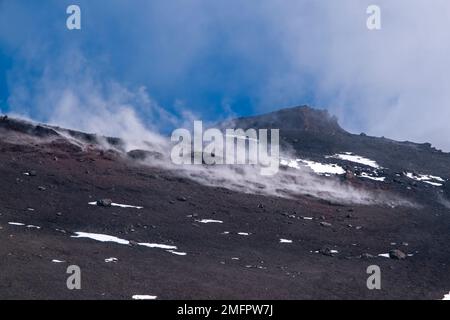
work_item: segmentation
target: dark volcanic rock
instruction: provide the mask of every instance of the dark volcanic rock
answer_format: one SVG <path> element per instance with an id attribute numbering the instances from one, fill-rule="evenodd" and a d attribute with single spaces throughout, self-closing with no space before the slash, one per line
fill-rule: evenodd
<path id="1" fill-rule="evenodd" d="M 401 260 L 406 259 L 407 255 L 403 252 L 400 250 L 396 249 L 389 251 L 389 255 L 391 259 Z"/>
<path id="2" fill-rule="evenodd" d="M 163 159 L 163 155 L 161 153 L 153 151 L 140 150 L 136 149 L 137 150 L 132 150 L 127 153 L 128 156 L 133 159 L 138 160 L 144 160 L 148 158 L 152 158 L 156 159 L 161 160 Z"/>
<path id="3" fill-rule="evenodd" d="M 110 199 L 104 198 L 106 199 L 101 199 L 97 201 L 97 206 L 107 207 L 111 207 L 112 205 L 112 200 Z"/>
<path id="4" fill-rule="evenodd" d="M 329 247 L 324 247 L 319 250 L 319 252 L 323 255 L 329 256 L 333 256 L 337 253 L 334 251 Z"/>
<path id="5" fill-rule="evenodd" d="M 25 174 L 29 176 L 34 177 L 38 174 L 37 173 L 35 170 L 29 170 L 31 171 L 26 171 Z"/>
<path id="6" fill-rule="evenodd" d="M 443 188 L 444 195 L 450 200 L 450 180 L 444 183 L 442 188 Z"/>

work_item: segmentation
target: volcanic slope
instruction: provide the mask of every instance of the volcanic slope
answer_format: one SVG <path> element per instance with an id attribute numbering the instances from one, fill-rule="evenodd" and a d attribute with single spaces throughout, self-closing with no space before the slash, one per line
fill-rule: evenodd
<path id="1" fill-rule="evenodd" d="M 450 155 L 434 149 L 429 145 L 350 134 L 339 127 L 336 119 L 324 112 L 305 107 L 296 107 L 257 117 L 235 119 L 234 126 L 245 128 L 279 128 L 284 149 L 290 149 L 290 158 L 282 159 L 282 169 L 295 173 L 305 170 L 325 181 L 333 179 L 357 189 L 387 193 L 406 201 L 410 205 L 376 204 L 342 204 L 305 194 L 290 198 L 233 191 L 228 188 L 203 185 L 177 173 L 152 164 L 152 154 L 147 151 L 126 150 L 123 141 L 9 118 L 0 119 L 0 299 L 132 299 L 135 295 L 161 299 L 441 299 L 450 291 L 450 227 L 448 173 Z M 368 290 L 366 269 L 370 264 L 381 267 L 381 290 Z M 68 290 L 66 283 L 70 264 L 81 268 L 81 290 Z M 395 249 L 405 253 L 406 259 L 394 259 L 400 255 Z"/>

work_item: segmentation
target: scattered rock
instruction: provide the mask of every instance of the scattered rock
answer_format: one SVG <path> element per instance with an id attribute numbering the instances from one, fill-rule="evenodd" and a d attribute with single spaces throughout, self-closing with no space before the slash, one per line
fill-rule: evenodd
<path id="1" fill-rule="evenodd" d="M 107 207 L 111 207 L 112 205 L 112 200 L 110 199 L 101 199 L 97 201 L 97 206 Z"/>
<path id="2" fill-rule="evenodd" d="M 180 196 L 182 197 L 177 197 L 177 200 L 182 202 L 186 202 L 187 200 L 187 198 L 185 197 Z"/>
<path id="3" fill-rule="evenodd" d="M 327 247 L 323 247 L 323 248 L 319 250 L 319 254 L 320 252 L 322 255 L 331 256 L 335 256 L 333 255 L 337 253 L 337 251 L 335 250 L 330 249 L 332 248 Z"/>
<path id="4" fill-rule="evenodd" d="M 47 189 L 43 186 L 38 186 L 38 190 L 43 191 L 45 191 Z"/>
<path id="5" fill-rule="evenodd" d="M 389 251 L 389 257 L 392 259 L 401 260 L 406 259 L 407 255 L 405 253 L 400 250 L 396 249 Z"/>
<path id="6" fill-rule="evenodd" d="M 363 253 L 362 255 L 361 253 L 361 258 L 366 259 L 376 258 L 375 257 L 375 256 L 368 253 Z"/>
<path id="7" fill-rule="evenodd" d="M 347 170 L 345 174 L 344 178 L 348 180 L 351 180 L 355 178 L 355 176 L 353 172 L 349 170 Z"/>
<path id="8" fill-rule="evenodd" d="M 138 242 L 134 241 L 135 240 L 130 240 L 129 243 L 131 246 L 138 246 Z"/>
<path id="9" fill-rule="evenodd" d="M 36 171 L 32 170 L 25 172 L 25 175 L 32 176 L 33 177 L 37 175 Z"/>

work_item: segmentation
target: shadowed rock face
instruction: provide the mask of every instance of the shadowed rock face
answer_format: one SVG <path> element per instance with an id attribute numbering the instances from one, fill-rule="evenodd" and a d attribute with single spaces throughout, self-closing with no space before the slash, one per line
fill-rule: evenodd
<path id="1" fill-rule="evenodd" d="M 43 138 L 44 137 L 54 137 L 59 136 L 53 129 L 39 125 L 35 125 L 28 122 L 10 118 L 6 116 L 2 116 L 4 117 L 0 117 L 0 129 L 11 131 L 15 131 L 21 133 Z"/>
<path id="2" fill-rule="evenodd" d="M 153 151 L 149 151 L 136 149 L 137 150 L 132 150 L 128 152 L 127 153 L 128 157 L 129 157 L 135 160 L 145 160 L 151 158 L 161 160 L 163 159 L 163 155 L 161 153 Z"/>
<path id="3" fill-rule="evenodd" d="M 446 272 L 450 258 L 450 214 L 440 200 L 448 188 L 449 155 L 420 144 L 350 134 L 341 129 L 334 118 L 322 111 L 300 107 L 257 117 L 237 119 L 235 123 L 259 128 L 280 126 L 282 139 L 299 158 L 340 165 L 347 170 L 339 179 L 357 188 L 393 193 L 417 203 L 416 207 L 380 205 L 348 205 L 322 200 L 306 195 L 291 199 L 235 192 L 222 187 L 208 187 L 181 176 L 174 171 L 143 165 L 140 161 L 156 155 L 142 151 L 120 152 L 121 140 L 108 138 L 114 153 L 97 144 L 97 136 L 50 126 L 33 124 L 12 119 L 0 119 L 0 299 L 130 299 L 134 295 L 149 295 L 164 299 L 411 299 L 440 299 L 450 291 L 450 273 Z M 360 176 L 365 172 L 370 173 L 375 169 L 368 166 L 326 156 L 346 151 L 369 158 L 383 166 L 377 171 L 387 180 L 375 181 Z M 66 289 L 67 266 L 75 264 L 82 269 L 82 291 Z M 379 265 L 382 273 L 382 290 L 367 290 L 368 265 Z M 438 176 L 445 180 L 442 187 L 425 183 L 426 175 Z M 389 258 L 391 252 L 404 253 L 401 260 Z M 108 199 L 109 206 L 95 205 L 99 199 Z M 73 139 L 87 143 L 88 147 L 75 146 Z M 404 171 L 414 173 L 415 180 L 405 175 Z"/>
<path id="4" fill-rule="evenodd" d="M 307 106 L 301 106 L 282 110 L 259 116 L 244 118 L 239 118 L 233 121 L 236 125 L 236 127 L 249 128 L 267 128 L 269 129 L 276 128 L 288 131 L 292 131 L 309 132 L 324 135 L 347 134 L 339 125 L 336 117 L 332 116 L 325 110 L 314 109 Z"/>
<path id="5" fill-rule="evenodd" d="M 448 198 L 449 201 L 450 199 L 450 181 L 448 181 L 444 183 L 443 188 L 444 195 Z"/>
<path id="6" fill-rule="evenodd" d="M 123 148 L 123 142 L 119 138 L 107 137 L 102 137 L 95 134 L 91 134 L 49 125 L 38 124 L 18 119 L 11 118 L 3 115 L 0 119 L 0 130 L 3 130 L 6 135 L 8 131 L 15 132 L 33 137 L 44 138 L 51 138 L 62 137 L 62 132 L 68 136 L 78 140 L 84 143 L 98 143 L 99 138 L 103 139 L 113 147 L 118 148 Z"/>

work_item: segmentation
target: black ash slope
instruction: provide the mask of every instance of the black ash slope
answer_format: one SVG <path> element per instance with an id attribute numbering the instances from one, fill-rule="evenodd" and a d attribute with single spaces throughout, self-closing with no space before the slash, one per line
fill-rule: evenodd
<path id="1" fill-rule="evenodd" d="M 324 113 L 305 108 L 294 108 L 263 116 L 236 120 L 239 127 L 279 127 L 284 143 L 292 145 L 298 157 L 323 162 L 338 162 L 349 171 L 342 179 L 353 185 L 395 192 L 421 205 L 416 207 L 360 206 L 339 205 L 305 196 L 295 200 L 238 193 L 222 188 L 206 187 L 162 169 L 145 166 L 124 157 L 119 152 L 105 150 L 96 145 L 96 136 L 69 131 L 68 135 L 90 145 L 79 146 L 53 128 L 7 119 L 0 120 L 0 298 L 5 299 L 131 299 L 133 295 L 151 295 L 163 299 L 439 299 L 450 290 L 450 246 L 450 214 L 446 206 L 446 185 L 439 187 L 405 177 L 404 171 L 449 178 L 450 156 L 424 145 L 349 134 L 340 128 L 336 120 Z M 377 161 L 383 168 L 380 173 L 387 179 L 383 182 L 356 177 L 355 170 L 372 170 L 340 160 L 324 157 L 340 152 L 351 152 Z M 374 263 L 382 269 L 382 290 L 368 290 L 366 286 L 366 268 Z M 82 289 L 70 291 L 66 288 L 67 265 L 79 265 L 82 271 Z M 130 241 L 129 245 L 73 237 L 77 231 L 107 235 Z M 143 209 L 93 206 L 87 203 L 109 197 L 116 203 L 142 206 Z M 376 256 L 396 248 L 411 255 L 402 261 Z M 150 243 L 176 247 L 172 253 L 163 248 L 149 248 L 138 243 Z M 117 151 L 122 142 L 114 138 L 111 143 Z M 202 223 L 202 218 L 224 222 Z M 117 258 L 117 262 L 104 262 L 109 258 Z M 292 240 L 292 243 L 281 243 L 280 239 Z"/>

